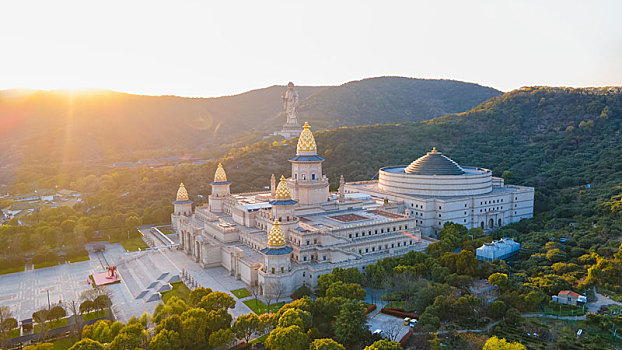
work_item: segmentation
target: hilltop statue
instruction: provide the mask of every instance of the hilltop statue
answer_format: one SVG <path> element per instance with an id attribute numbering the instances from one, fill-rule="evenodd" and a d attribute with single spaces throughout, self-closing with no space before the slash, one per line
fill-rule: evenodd
<path id="1" fill-rule="evenodd" d="M 292 82 L 288 82 L 287 89 L 281 97 L 283 102 L 283 110 L 287 117 L 286 123 L 283 125 L 282 130 L 276 132 L 272 135 L 280 135 L 287 139 L 297 138 L 300 134 L 302 132 L 302 128 L 298 122 L 297 113 L 297 108 L 299 104 L 299 95 Z"/>
<path id="2" fill-rule="evenodd" d="M 297 109 L 299 102 L 299 95 L 292 82 L 288 82 L 287 89 L 282 97 L 283 101 L 283 109 L 287 116 L 286 124 L 294 125 L 298 126 L 297 115 Z"/>

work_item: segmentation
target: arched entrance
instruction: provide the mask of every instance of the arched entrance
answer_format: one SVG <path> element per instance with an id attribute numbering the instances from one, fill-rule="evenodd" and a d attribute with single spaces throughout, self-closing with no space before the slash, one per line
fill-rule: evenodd
<path id="1" fill-rule="evenodd" d="M 493 228 L 494 226 L 494 219 L 491 218 L 489 221 L 489 228 Z"/>
<path id="2" fill-rule="evenodd" d="M 498 225 L 499 227 L 502 226 L 502 219 L 498 219 Z"/>
<path id="3" fill-rule="evenodd" d="M 484 226 L 485 224 L 483 220 L 480 224 L 481 229 L 483 230 L 485 227 Z"/>
<path id="4" fill-rule="evenodd" d="M 198 241 L 196 241 L 195 244 L 195 255 L 197 263 L 199 260 L 200 262 L 201 257 L 200 256 L 200 245 Z"/>

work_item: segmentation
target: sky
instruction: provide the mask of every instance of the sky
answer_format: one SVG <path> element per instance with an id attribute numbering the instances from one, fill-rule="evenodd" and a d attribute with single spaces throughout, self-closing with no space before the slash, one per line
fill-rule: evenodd
<path id="1" fill-rule="evenodd" d="M 622 86 L 622 1 L 545 1 L 463 0 L 395 1 L 337 0 L 291 1 L 137 1 L 131 0 L 115 1 L 9 0 L 0 2 L 0 89 L 18 88 L 51 89 L 101 88 L 140 94 L 204 97 L 228 95 L 292 81 L 298 85 L 339 85 L 349 81 L 378 76 L 399 76 L 468 81 L 505 91 L 532 85 L 571 86 Z"/>

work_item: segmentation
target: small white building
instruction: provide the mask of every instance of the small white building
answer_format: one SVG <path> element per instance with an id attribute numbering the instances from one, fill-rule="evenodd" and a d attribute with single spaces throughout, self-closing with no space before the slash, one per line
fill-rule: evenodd
<path id="1" fill-rule="evenodd" d="M 496 259 L 501 260 L 509 258 L 520 250 L 520 244 L 509 238 L 502 238 L 502 239 L 488 243 L 486 243 L 482 246 L 476 249 L 476 258 L 481 261 L 493 261 Z"/>

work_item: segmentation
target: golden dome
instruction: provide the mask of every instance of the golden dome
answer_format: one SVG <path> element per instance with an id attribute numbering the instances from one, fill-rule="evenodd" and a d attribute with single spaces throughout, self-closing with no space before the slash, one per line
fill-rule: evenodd
<path id="1" fill-rule="evenodd" d="M 317 155 L 317 148 L 315 140 L 313 135 L 310 129 L 308 122 L 305 122 L 303 129 L 299 137 L 297 145 L 297 155 Z"/>
<path id="2" fill-rule="evenodd" d="M 278 220 L 275 220 L 273 226 L 268 235 L 268 246 L 271 248 L 281 248 L 281 247 L 285 246 L 285 237 L 280 227 L 280 224 Z"/>
<path id="3" fill-rule="evenodd" d="M 178 190 L 176 199 L 178 200 L 176 201 L 185 201 L 189 200 L 189 196 L 187 191 L 183 183 L 181 183 Z"/>
<path id="4" fill-rule="evenodd" d="M 284 176 L 281 176 L 280 181 L 276 189 L 275 195 L 275 199 L 278 200 L 289 200 L 290 198 L 290 192 Z"/>
<path id="5" fill-rule="evenodd" d="M 214 178 L 214 182 L 227 182 L 226 172 L 225 171 L 220 162 L 215 172 Z"/>

